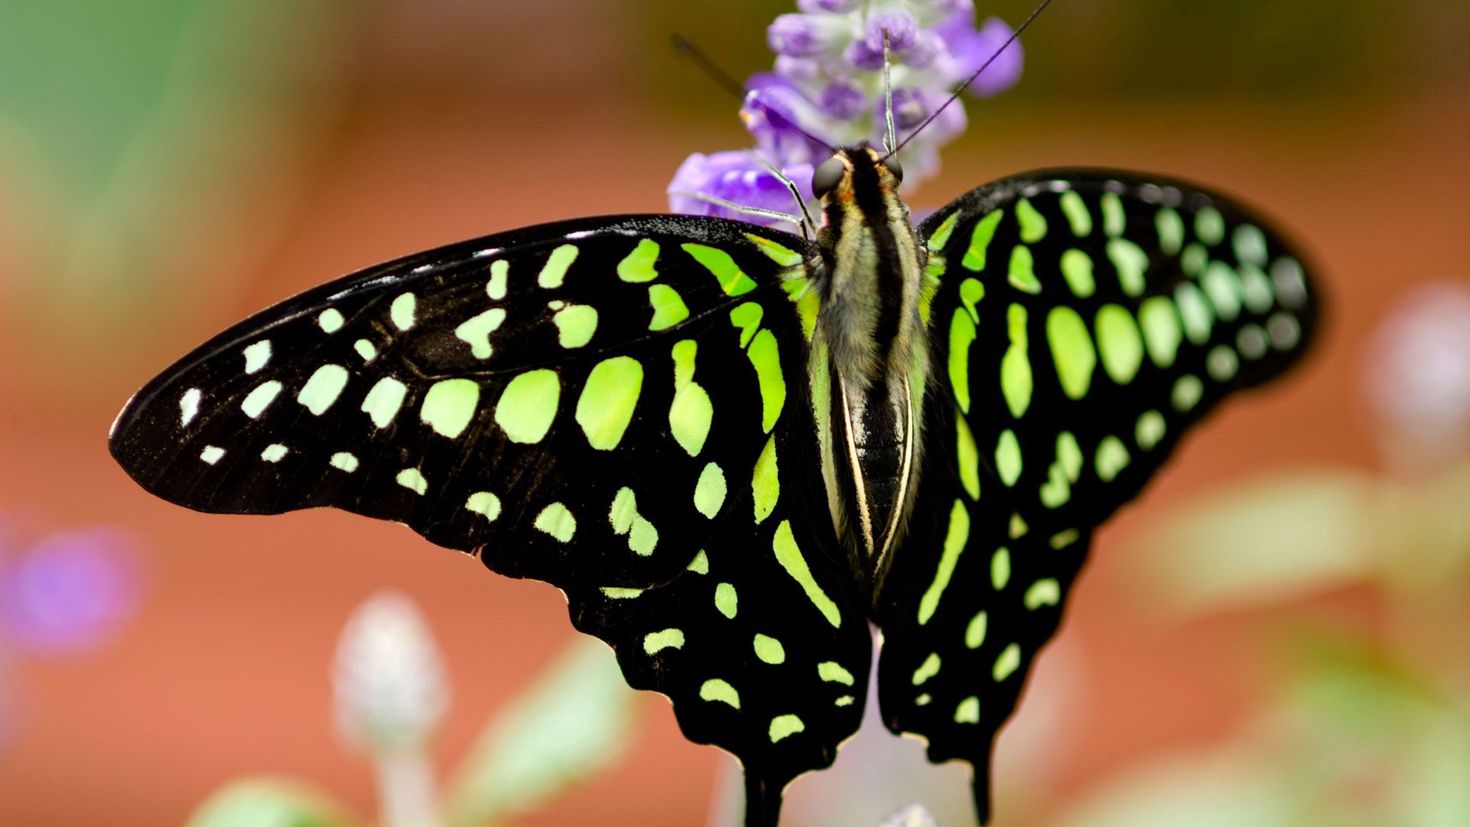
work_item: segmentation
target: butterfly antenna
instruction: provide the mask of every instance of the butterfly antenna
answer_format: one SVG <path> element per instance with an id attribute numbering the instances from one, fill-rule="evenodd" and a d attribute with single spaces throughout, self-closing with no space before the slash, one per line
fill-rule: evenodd
<path id="1" fill-rule="evenodd" d="M 953 92 L 951 96 L 923 121 L 887 154 L 885 158 L 893 155 L 935 120 L 945 109 L 956 101 L 960 96 L 1006 49 L 1010 47 L 1031 24 L 1050 4 L 1053 0 L 1042 0 L 999 48 Z M 885 76 L 887 69 L 885 58 Z"/>
<path id="2" fill-rule="evenodd" d="M 670 39 L 676 52 L 690 60 L 720 87 L 744 102 L 748 96 L 748 90 L 728 73 L 721 69 L 707 54 L 684 35 L 676 33 Z M 823 146 L 833 153 L 837 150 L 830 142 L 812 134 L 801 126 L 776 113 L 772 113 L 790 127 L 814 143 Z"/>
<path id="3" fill-rule="evenodd" d="M 744 86 L 721 68 L 701 49 L 682 33 L 675 33 L 671 39 L 673 47 L 678 54 L 692 62 L 719 86 L 742 101 L 747 93 Z"/>
<path id="4" fill-rule="evenodd" d="M 884 147 L 888 156 L 896 152 L 898 147 L 894 114 L 891 75 L 890 46 L 889 35 L 886 29 L 883 33 L 883 82 L 885 98 L 885 130 Z"/>

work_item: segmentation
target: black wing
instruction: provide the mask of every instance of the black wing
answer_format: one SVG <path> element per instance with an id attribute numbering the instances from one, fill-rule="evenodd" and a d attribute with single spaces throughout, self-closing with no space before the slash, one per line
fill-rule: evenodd
<path id="1" fill-rule="evenodd" d="M 1231 392 L 1261 384 L 1288 368 L 1305 350 L 1317 320 L 1316 302 L 1299 254 L 1251 211 L 1188 184 L 1113 172 L 1061 170 L 1020 175 L 977 189 L 929 218 L 920 229 L 930 246 L 932 379 L 925 412 L 926 454 L 911 532 L 897 554 L 878 607 L 885 642 L 879 668 L 880 706 L 889 728 L 926 737 L 931 760 L 967 760 L 975 766 L 976 803 L 983 819 L 988 816 L 988 762 L 994 735 L 1011 713 L 1038 649 L 1052 636 L 1095 527 L 1140 491 L 1189 427 Z"/>

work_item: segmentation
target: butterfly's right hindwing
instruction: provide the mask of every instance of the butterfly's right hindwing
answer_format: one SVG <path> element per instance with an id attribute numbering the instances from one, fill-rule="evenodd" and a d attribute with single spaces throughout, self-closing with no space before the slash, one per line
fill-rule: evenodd
<path id="1" fill-rule="evenodd" d="M 243 322 L 195 351 L 140 391 L 117 418 L 109 446 L 121 465 L 150 492 L 191 508 L 212 512 L 271 513 L 324 505 L 405 523 L 435 543 L 481 554 L 493 569 L 563 585 L 644 587 L 674 577 L 725 519 L 729 508 L 713 495 L 714 477 L 747 478 L 769 438 L 784 390 L 770 333 L 758 334 L 765 307 L 796 317 L 780 279 L 801 264 L 805 243 L 789 235 L 711 218 L 635 217 L 587 220 L 532 228 L 446 247 L 375 267 L 308 292 Z"/>

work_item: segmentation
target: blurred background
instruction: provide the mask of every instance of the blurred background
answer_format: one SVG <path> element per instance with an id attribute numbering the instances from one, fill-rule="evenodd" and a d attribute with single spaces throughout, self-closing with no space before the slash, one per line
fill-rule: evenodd
<path id="1" fill-rule="evenodd" d="M 300 779 L 363 824 L 378 817 L 375 769 L 341 734 L 330 676 L 344 622 L 371 593 L 390 585 L 420 607 L 452 696 L 423 755 L 432 777 L 459 773 L 486 723 L 526 700 L 574 641 L 561 595 L 545 585 L 503 579 L 402 529 L 327 511 L 272 518 L 215 518 L 174 508 L 139 491 L 106 455 L 107 426 L 128 395 L 176 357 L 245 314 L 332 277 L 393 256 L 512 227 L 580 215 L 664 210 L 664 186 L 689 152 L 746 147 L 734 102 L 671 51 L 669 34 L 684 31 L 738 77 L 770 67 L 763 27 L 789 4 L 775 0 L 536 2 L 529 0 L 134 0 L 0 0 L 0 617 L 0 825 L 177 824 L 232 779 L 263 774 Z M 1267 208 L 1316 254 L 1332 314 L 1318 349 L 1300 372 L 1211 418 L 1139 501 L 1100 533 L 1089 568 L 997 754 L 998 826 L 1470 824 L 1470 365 L 1470 5 L 1442 0 L 1183 3 L 1172 0 L 1064 0 L 1026 34 L 1026 74 L 1009 94 L 969 104 L 970 131 L 944 151 L 944 172 L 910 201 L 935 207 L 985 180 L 1032 167 L 1077 164 L 1144 168 L 1211 183 Z M 721 752 L 684 742 L 663 699 L 639 694 L 621 752 L 579 772 L 580 783 L 501 824 L 724 824 L 732 770 Z M 890 808 L 918 800 L 944 825 L 967 824 L 963 771 L 917 769 L 917 746 L 868 729 L 830 772 L 797 780 L 787 814 L 792 825 L 876 825 Z M 977 0 L 978 14 L 1019 22 L 1030 0 Z"/>

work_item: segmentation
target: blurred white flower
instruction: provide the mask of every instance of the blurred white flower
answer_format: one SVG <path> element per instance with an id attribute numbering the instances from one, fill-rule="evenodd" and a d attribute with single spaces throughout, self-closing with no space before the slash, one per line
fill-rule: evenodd
<path id="1" fill-rule="evenodd" d="M 367 752 L 374 761 L 380 802 L 379 823 L 385 827 L 437 827 L 440 821 L 433 773 L 424 750 L 427 741 L 448 707 L 449 693 L 441 659 L 420 611 L 406 596 L 388 590 L 369 597 L 349 618 L 341 636 L 333 668 L 334 708 L 338 731 L 346 741 Z"/>
<path id="2" fill-rule="evenodd" d="M 336 722 L 340 733 L 349 743 L 376 754 L 418 749 L 430 735 L 447 708 L 449 695 L 439 654 L 422 615 L 410 599 L 396 592 L 385 591 L 375 594 L 358 607 L 349 618 L 339 642 L 333 669 Z"/>
<path id="3" fill-rule="evenodd" d="M 882 823 L 881 827 L 937 827 L 935 819 L 926 808 L 918 804 L 912 804 L 903 808 L 891 816 Z"/>
<path id="4" fill-rule="evenodd" d="M 1470 454 L 1470 282 L 1425 283 L 1410 290 L 1391 311 L 1371 338 L 1367 357 L 1365 393 L 1374 412 L 1382 422 L 1387 451 L 1397 458 L 1420 467 L 1438 465 Z"/>

